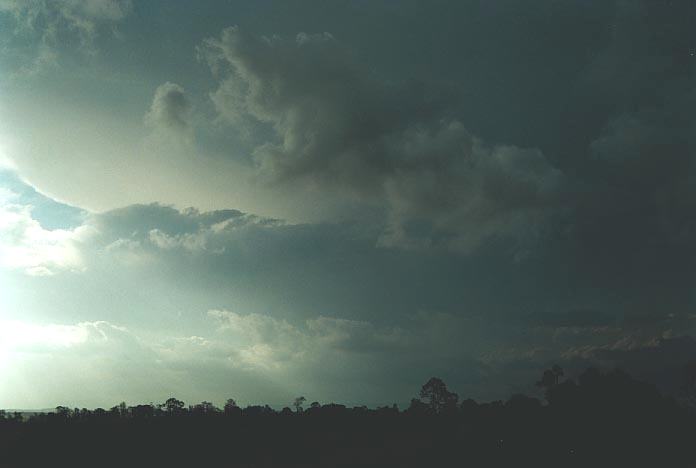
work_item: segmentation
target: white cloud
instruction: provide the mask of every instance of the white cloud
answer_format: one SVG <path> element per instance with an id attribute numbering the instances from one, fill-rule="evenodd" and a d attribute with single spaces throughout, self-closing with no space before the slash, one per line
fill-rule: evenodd
<path id="1" fill-rule="evenodd" d="M 50 275 L 62 270 L 69 270 L 78 271 L 83 269 L 84 265 L 79 246 L 80 242 L 89 237 L 91 229 L 86 226 L 81 226 L 72 230 L 62 229 L 49 230 L 43 228 L 39 222 L 32 217 L 32 207 L 20 204 L 12 203 L 12 193 L 4 189 L 4 194 L 0 196 L 0 266 L 12 269 L 20 269 L 31 275 Z"/>
<path id="2" fill-rule="evenodd" d="M 212 310 L 207 313 L 219 323 L 218 331 L 223 333 L 235 342 L 237 349 L 229 358 L 232 363 L 244 367 L 256 368 L 264 370 L 278 370 L 294 361 L 303 359 L 311 347 L 308 337 L 300 330 L 284 320 L 278 320 L 270 316 L 258 314 L 251 314 L 243 315 L 225 310 Z"/>
<path id="3" fill-rule="evenodd" d="M 191 251 L 205 250 L 207 244 L 205 232 L 201 232 L 178 235 L 169 235 L 157 229 L 154 229 L 149 232 L 149 240 L 156 246 L 161 249 L 168 250 L 178 248 L 182 248 Z"/>

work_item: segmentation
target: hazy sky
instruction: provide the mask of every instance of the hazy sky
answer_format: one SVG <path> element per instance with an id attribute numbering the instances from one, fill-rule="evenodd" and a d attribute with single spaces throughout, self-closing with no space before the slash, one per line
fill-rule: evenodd
<path id="1" fill-rule="evenodd" d="M 685 0 L 308 1 L 0 0 L 0 407 L 102 406 L 163 400 L 172 395 L 191 403 L 236 398 L 239 402 L 284 405 L 301 393 L 311 401 L 377 404 L 408 401 L 431 375 L 441 376 L 461 396 L 488 400 L 530 390 L 543 367 L 557 361 L 571 372 L 589 364 L 624 365 L 649 377 L 660 373 L 663 362 L 694 357 L 696 254 L 696 3 Z"/>

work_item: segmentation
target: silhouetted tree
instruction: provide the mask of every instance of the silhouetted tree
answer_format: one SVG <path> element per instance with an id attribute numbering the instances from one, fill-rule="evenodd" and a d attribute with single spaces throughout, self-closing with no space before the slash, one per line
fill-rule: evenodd
<path id="1" fill-rule="evenodd" d="M 63 419 L 67 419 L 70 417 L 71 411 L 68 407 L 61 406 L 57 406 L 55 409 L 55 413 L 58 417 Z"/>
<path id="2" fill-rule="evenodd" d="M 421 399 L 433 413 L 440 413 L 444 411 L 452 411 L 456 410 L 458 399 L 458 395 L 448 390 L 446 385 L 440 378 L 432 377 L 423 386 L 420 391 L 419 395 Z"/>
<path id="3" fill-rule="evenodd" d="M 409 405 L 407 409 L 408 413 L 416 415 L 420 415 L 428 413 L 429 407 L 418 398 L 412 398 Z"/>
<path id="4" fill-rule="evenodd" d="M 173 415 L 180 414 L 184 412 L 185 404 L 184 402 L 172 397 L 172 398 L 167 399 L 164 405 L 164 409 L 168 414 Z"/>
<path id="5" fill-rule="evenodd" d="M 544 371 L 540 380 L 536 382 L 536 386 L 544 389 L 544 395 L 548 401 L 548 396 L 551 389 L 559 384 L 560 377 L 564 376 L 564 372 L 562 368 L 555 363 L 551 368 Z"/>
<path id="6" fill-rule="evenodd" d="M 306 399 L 304 396 L 299 396 L 293 401 L 293 405 L 297 413 L 302 412 L 303 408 L 303 404 L 305 403 Z"/>
<path id="7" fill-rule="evenodd" d="M 554 364 L 551 369 L 553 375 L 555 379 L 556 386 L 559 382 L 560 377 L 564 376 L 564 372 L 562 368 L 558 365 Z"/>
<path id="8" fill-rule="evenodd" d="M 242 411 L 232 399 L 225 404 L 225 413 L 240 411 L 240 418 L 211 416 L 217 409 L 207 401 L 190 407 L 192 414 L 206 417 L 165 417 L 170 414 L 186 414 L 183 402 L 171 397 L 157 411 L 153 405 L 115 406 L 113 411 L 57 408 L 57 412 L 23 418 L 0 412 L 0 466 L 93 466 L 96 459 L 103 466 L 243 466 L 251 468 L 266 466 L 302 466 L 308 468 L 331 466 L 372 466 L 406 468 L 428 466 L 532 466 L 536 468 L 565 467 L 651 467 L 690 468 L 696 458 L 696 415 L 679 407 L 673 400 L 661 397 L 654 387 L 636 380 L 621 371 L 602 372 L 591 368 L 575 379 L 560 380 L 561 372 L 547 369 L 558 377 L 547 376 L 549 405 L 542 406 L 538 399 L 516 394 L 506 400 L 479 404 L 466 399 L 456 411 L 446 412 L 457 400 L 440 379 L 430 379 L 404 413 L 394 405 L 371 409 L 363 405 L 348 409 L 341 404 L 311 404 L 307 414 L 297 414 L 290 405 L 278 413 L 267 405 L 249 406 Z M 76 439 L 82 443 L 79 451 L 64 451 Z M 298 396 L 296 409 L 306 401 Z"/>
<path id="9" fill-rule="evenodd" d="M 206 415 L 218 413 L 220 410 L 211 402 L 204 401 L 200 403 L 195 405 L 194 405 L 192 409 L 192 413 L 198 415 Z"/>
<path id="10" fill-rule="evenodd" d="M 155 414 L 155 407 L 151 405 L 137 405 L 129 407 L 129 413 L 135 418 L 152 418 Z"/>
<path id="11" fill-rule="evenodd" d="M 228 398 L 223 408 L 225 415 L 233 415 L 240 414 L 241 412 L 241 408 L 240 408 L 235 400 L 231 398 Z"/>

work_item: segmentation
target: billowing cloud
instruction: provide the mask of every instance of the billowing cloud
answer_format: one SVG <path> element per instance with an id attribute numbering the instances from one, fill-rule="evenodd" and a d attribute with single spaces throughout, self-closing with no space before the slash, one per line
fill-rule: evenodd
<path id="1" fill-rule="evenodd" d="M 167 81 L 156 89 L 150 109 L 145 117 L 145 121 L 153 127 L 180 132 L 190 132 L 191 103 L 182 87 L 176 84 Z"/>
<path id="2" fill-rule="evenodd" d="M 557 203 L 557 191 L 562 179 L 561 173 L 552 167 L 539 151 L 507 146 L 489 146 L 470 134 L 459 121 L 448 116 L 445 103 L 433 98 L 432 91 L 423 86 L 394 84 L 381 79 L 364 67 L 330 34 L 310 35 L 302 33 L 292 40 L 254 36 L 236 27 L 225 29 L 219 39 L 208 39 L 200 49 L 215 71 L 222 76 L 221 85 L 211 96 L 221 115 L 234 123 L 251 119 L 271 127 L 278 139 L 261 143 L 254 150 L 254 157 L 262 175 L 275 183 L 308 183 L 326 190 L 338 189 L 370 202 L 385 203 L 388 214 L 388 227 L 382 242 L 386 245 L 447 245 L 468 251 L 490 236 L 512 236 L 533 231 L 540 221 Z"/>

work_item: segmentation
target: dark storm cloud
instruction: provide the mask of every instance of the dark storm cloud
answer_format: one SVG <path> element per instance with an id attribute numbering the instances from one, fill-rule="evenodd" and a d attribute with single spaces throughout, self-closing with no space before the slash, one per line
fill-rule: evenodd
<path id="1" fill-rule="evenodd" d="M 336 194 L 384 208 L 384 222 L 377 230 L 333 225 L 291 225 L 238 215 L 202 222 L 200 213 L 170 213 L 178 221 L 150 223 L 141 235 L 141 245 L 173 261 L 177 252 L 193 253 L 174 270 L 194 282 L 199 275 L 216 286 L 231 283 L 254 292 L 273 318 L 256 319 L 279 326 L 281 309 L 308 327 L 294 327 L 276 351 L 283 360 L 312 335 L 324 348 L 349 353 L 368 350 L 377 362 L 375 374 L 391 368 L 394 381 L 405 379 L 414 367 L 440 373 L 459 388 L 473 393 L 512 381 L 517 392 L 538 378 L 538 370 L 562 357 L 570 373 L 585 365 L 621 366 L 641 377 L 671 382 L 660 370 L 670 359 L 681 362 L 693 352 L 687 340 L 670 337 L 694 333 L 688 312 L 694 304 L 696 182 L 693 168 L 696 131 L 694 69 L 694 6 L 687 2 L 577 2 L 563 8 L 540 2 L 536 7 L 490 6 L 472 12 L 482 23 L 471 28 L 473 36 L 448 50 L 448 64 L 467 63 L 455 97 L 438 86 L 381 76 L 344 42 L 327 33 L 267 38 L 239 28 L 228 28 L 217 38 L 207 40 L 199 51 L 212 67 L 218 83 L 210 97 L 220 116 L 235 127 L 246 127 L 255 141 L 253 157 L 262 179 L 270 185 L 311 186 L 330 197 Z M 408 366 L 384 356 L 408 348 Z M 246 324 L 255 317 L 236 316 Z M 406 251 L 382 247 L 412 247 Z"/>
<path id="2" fill-rule="evenodd" d="M 692 110 L 696 102 L 694 75 L 696 35 L 690 25 L 696 17 L 696 10 L 691 2 L 620 2 L 615 5 L 614 16 L 609 25 L 613 32 L 610 40 L 580 77 L 581 92 L 568 110 L 576 113 L 576 132 L 583 132 L 587 144 L 569 148 L 565 173 L 573 175 L 577 192 L 574 197 L 572 216 L 567 222 L 568 240 L 565 259 L 580 273 L 600 287 L 611 289 L 624 298 L 626 307 L 656 312 L 693 306 L 695 235 L 694 213 L 696 196 L 694 169 L 696 119 Z"/>
<path id="3" fill-rule="evenodd" d="M 461 83 L 456 99 L 437 86 L 385 78 L 359 60 L 359 54 L 329 34 L 299 34 L 294 38 L 260 36 L 236 27 L 226 29 L 219 38 L 208 39 L 199 49 L 220 83 L 210 96 L 221 117 L 237 126 L 247 126 L 256 132 L 255 162 L 266 183 L 307 185 L 385 207 L 385 220 L 376 244 L 391 247 L 444 247 L 468 254 L 446 262 L 422 252 L 412 260 L 438 273 L 422 294 L 432 300 L 437 294 L 452 295 L 457 286 L 468 283 L 468 300 L 501 326 L 486 332 L 535 347 L 562 352 L 562 343 L 602 345 L 635 328 L 634 317 L 648 317 L 651 323 L 641 326 L 656 336 L 667 330 L 659 322 L 666 310 L 680 312 L 693 305 L 694 213 L 696 196 L 693 169 L 695 124 L 692 44 L 696 42 L 688 19 L 695 16 L 690 3 L 617 2 L 570 6 L 542 15 L 540 6 L 519 11 L 519 21 L 511 23 L 513 7 L 473 12 L 485 27 L 502 20 L 506 27 L 501 33 L 520 57 L 518 61 L 479 60 L 471 76 L 500 75 L 501 81 L 539 99 L 532 106 L 523 95 L 510 98 L 506 109 L 527 102 L 525 121 L 512 122 L 502 114 L 498 137 L 485 128 L 487 143 L 466 129 L 477 117 L 466 107 L 472 81 Z M 287 226 L 261 233 L 258 243 L 277 242 L 285 259 L 290 249 L 312 256 L 303 246 L 321 230 L 328 246 L 337 240 L 329 227 Z M 554 329 L 532 344 L 509 330 L 512 326 Z M 370 245 L 369 234 L 352 246 L 370 257 L 370 266 L 382 261 L 386 254 Z M 493 97 L 498 81 L 476 84 L 501 114 L 506 108 Z M 505 52 L 500 39 L 480 44 L 480 54 Z M 498 138 L 524 141 L 528 148 L 498 143 Z M 535 122 L 524 139 L 512 127 L 528 127 Z M 151 237 L 161 246 L 174 245 L 165 238 Z M 454 300 L 437 299 L 450 311 Z M 480 102 L 473 108 L 487 114 Z"/>
<path id="4" fill-rule="evenodd" d="M 574 375 L 589 367 L 608 369 L 618 368 L 640 379 L 651 383 L 667 394 L 679 398 L 684 397 L 683 386 L 687 364 L 696 360 L 696 341 L 691 336 L 667 337 L 658 336 L 650 339 L 643 339 L 628 336 L 608 344 L 597 346 L 589 346 L 572 348 L 567 352 L 563 361 L 559 361 L 568 369 L 570 375 Z"/>
<path id="5" fill-rule="evenodd" d="M 448 116 L 446 102 L 434 98 L 435 92 L 422 85 L 391 83 L 373 74 L 328 33 L 316 35 L 298 34 L 294 40 L 260 37 L 235 27 L 224 30 L 220 39 L 208 39 L 200 51 L 222 78 L 220 86 L 211 96 L 220 114 L 232 122 L 252 119 L 272 127 L 278 139 L 258 144 L 253 153 L 261 175 L 276 183 L 306 183 L 324 190 L 338 190 L 372 203 L 384 203 L 387 208 L 388 226 L 381 241 L 386 245 L 411 246 L 448 245 L 461 250 L 470 250 L 486 238 L 496 235 L 533 235 L 536 225 L 556 206 L 561 174 L 549 164 L 539 151 L 502 145 L 490 146 L 469 133 L 460 122 Z"/>
<path id="6" fill-rule="evenodd" d="M 547 132 L 533 131 L 530 144 L 544 150 L 484 142 L 467 130 L 460 119 L 475 120 L 466 106 L 467 83 L 461 85 L 458 99 L 443 99 L 437 87 L 384 79 L 360 62 L 353 52 L 329 34 L 299 34 L 295 39 L 258 36 L 235 27 L 226 29 L 220 38 L 207 40 L 200 50 L 221 81 L 211 96 L 221 116 L 235 122 L 258 121 L 273 130 L 276 138 L 258 144 L 253 154 L 262 175 L 275 183 L 310 183 L 328 192 L 338 190 L 386 208 L 385 223 L 379 242 L 385 246 L 415 247 L 444 246 L 469 253 L 493 239 L 552 286 L 561 274 L 574 297 L 562 308 L 593 308 L 647 311 L 659 307 L 677 307 L 692 304 L 694 205 L 696 185 L 693 180 L 694 97 L 692 45 L 696 42 L 688 18 L 694 18 L 694 8 L 689 3 L 618 2 L 600 5 L 569 4 L 567 13 L 541 14 L 541 7 L 520 11 L 519 21 L 500 34 L 521 33 L 511 48 L 525 54 L 524 66 L 541 78 L 536 82 L 526 80 L 519 66 L 498 61 L 477 63 L 483 69 L 520 76 L 520 90 L 538 95 L 538 106 L 528 107 L 528 117 Z M 485 23 L 508 18 L 516 10 L 512 8 L 473 13 Z M 577 12 L 596 33 L 590 38 L 572 18 Z M 532 24 L 553 40 L 543 40 L 528 29 Z M 504 118 L 499 134 L 515 137 Z M 490 87 L 478 84 L 495 106 Z M 481 53 L 499 43 L 481 44 Z M 500 77 L 513 86 L 509 74 Z M 562 98 L 564 107 L 552 109 Z M 538 57 L 530 62 L 532 48 Z"/>

